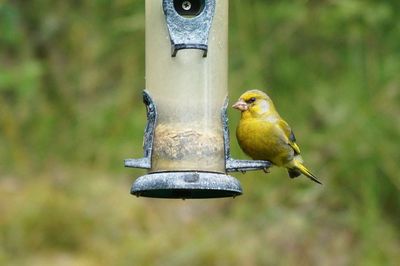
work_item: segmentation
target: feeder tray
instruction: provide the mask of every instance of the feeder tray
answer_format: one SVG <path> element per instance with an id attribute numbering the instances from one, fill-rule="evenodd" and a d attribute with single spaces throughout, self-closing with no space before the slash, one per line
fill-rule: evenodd
<path id="1" fill-rule="evenodd" d="M 138 196 L 161 198 L 180 198 L 184 199 L 189 198 L 197 199 L 204 198 L 234 197 L 242 194 L 242 189 L 239 182 L 231 176 L 219 173 L 197 172 L 167 172 L 163 173 L 152 173 L 138 178 L 133 185 L 131 190 L 131 194 Z"/>

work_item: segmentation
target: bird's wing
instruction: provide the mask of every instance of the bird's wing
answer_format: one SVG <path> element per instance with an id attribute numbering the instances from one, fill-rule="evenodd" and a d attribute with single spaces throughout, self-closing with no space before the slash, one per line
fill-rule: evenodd
<path id="1" fill-rule="evenodd" d="M 288 124 L 287 123 L 287 122 L 282 119 L 279 121 L 279 125 L 284 132 L 288 140 L 288 145 L 290 145 L 293 149 L 295 152 L 295 154 L 300 154 L 300 149 L 298 145 L 296 143 L 296 139 L 294 134 L 292 130 Z"/>

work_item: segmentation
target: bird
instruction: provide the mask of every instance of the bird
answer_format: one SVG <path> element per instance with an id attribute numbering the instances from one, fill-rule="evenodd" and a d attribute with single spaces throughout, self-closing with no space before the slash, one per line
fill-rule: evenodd
<path id="1" fill-rule="evenodd" d="M 236 135 L 239 145 L 243 151 L 253 159 L 270 161 L 273 165 L 286 168 L 291 179 L 297 177 L 302 174 L 318 184 L 322 184 L 314 174 L 304 165 L 303 160 L 300 154 L 300 149 L 296 142 L 296 138 L 291 128 L 287 122 L 281 118 L 274 105 L 270 97 L 262 91 L 258 90 L 249 90 L 242 94 L 237 101 L 232 107 L 241 111 L 241 117 L 236 129 Z"/>

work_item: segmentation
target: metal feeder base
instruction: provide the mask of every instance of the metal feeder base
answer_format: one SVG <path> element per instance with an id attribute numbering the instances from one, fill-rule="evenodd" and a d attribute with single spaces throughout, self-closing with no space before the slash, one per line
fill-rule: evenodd
<path id="1" fill-rule="evenodd" d="M 139 177 L 133 184 L 131 190 L 131 194 L 138 196 L 158 198 L 172 198 L 191 199 L 211 198 L 234 197 L 238 196 L 242 194 L 242 189 L 239 182 L 236 178 L 225 174 L 204 172 L 189 172 L 166 172 L 152 173 Z"/>

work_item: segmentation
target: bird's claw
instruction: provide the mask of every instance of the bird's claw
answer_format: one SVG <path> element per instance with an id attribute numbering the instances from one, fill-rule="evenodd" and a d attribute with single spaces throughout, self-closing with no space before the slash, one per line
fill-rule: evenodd
<path id="1" fill-rule="evenodd" d="M 269 168 L 263 168 L 262 171 L 263 169 L 264 173 L 270 173 L 270 172 Z"/>

